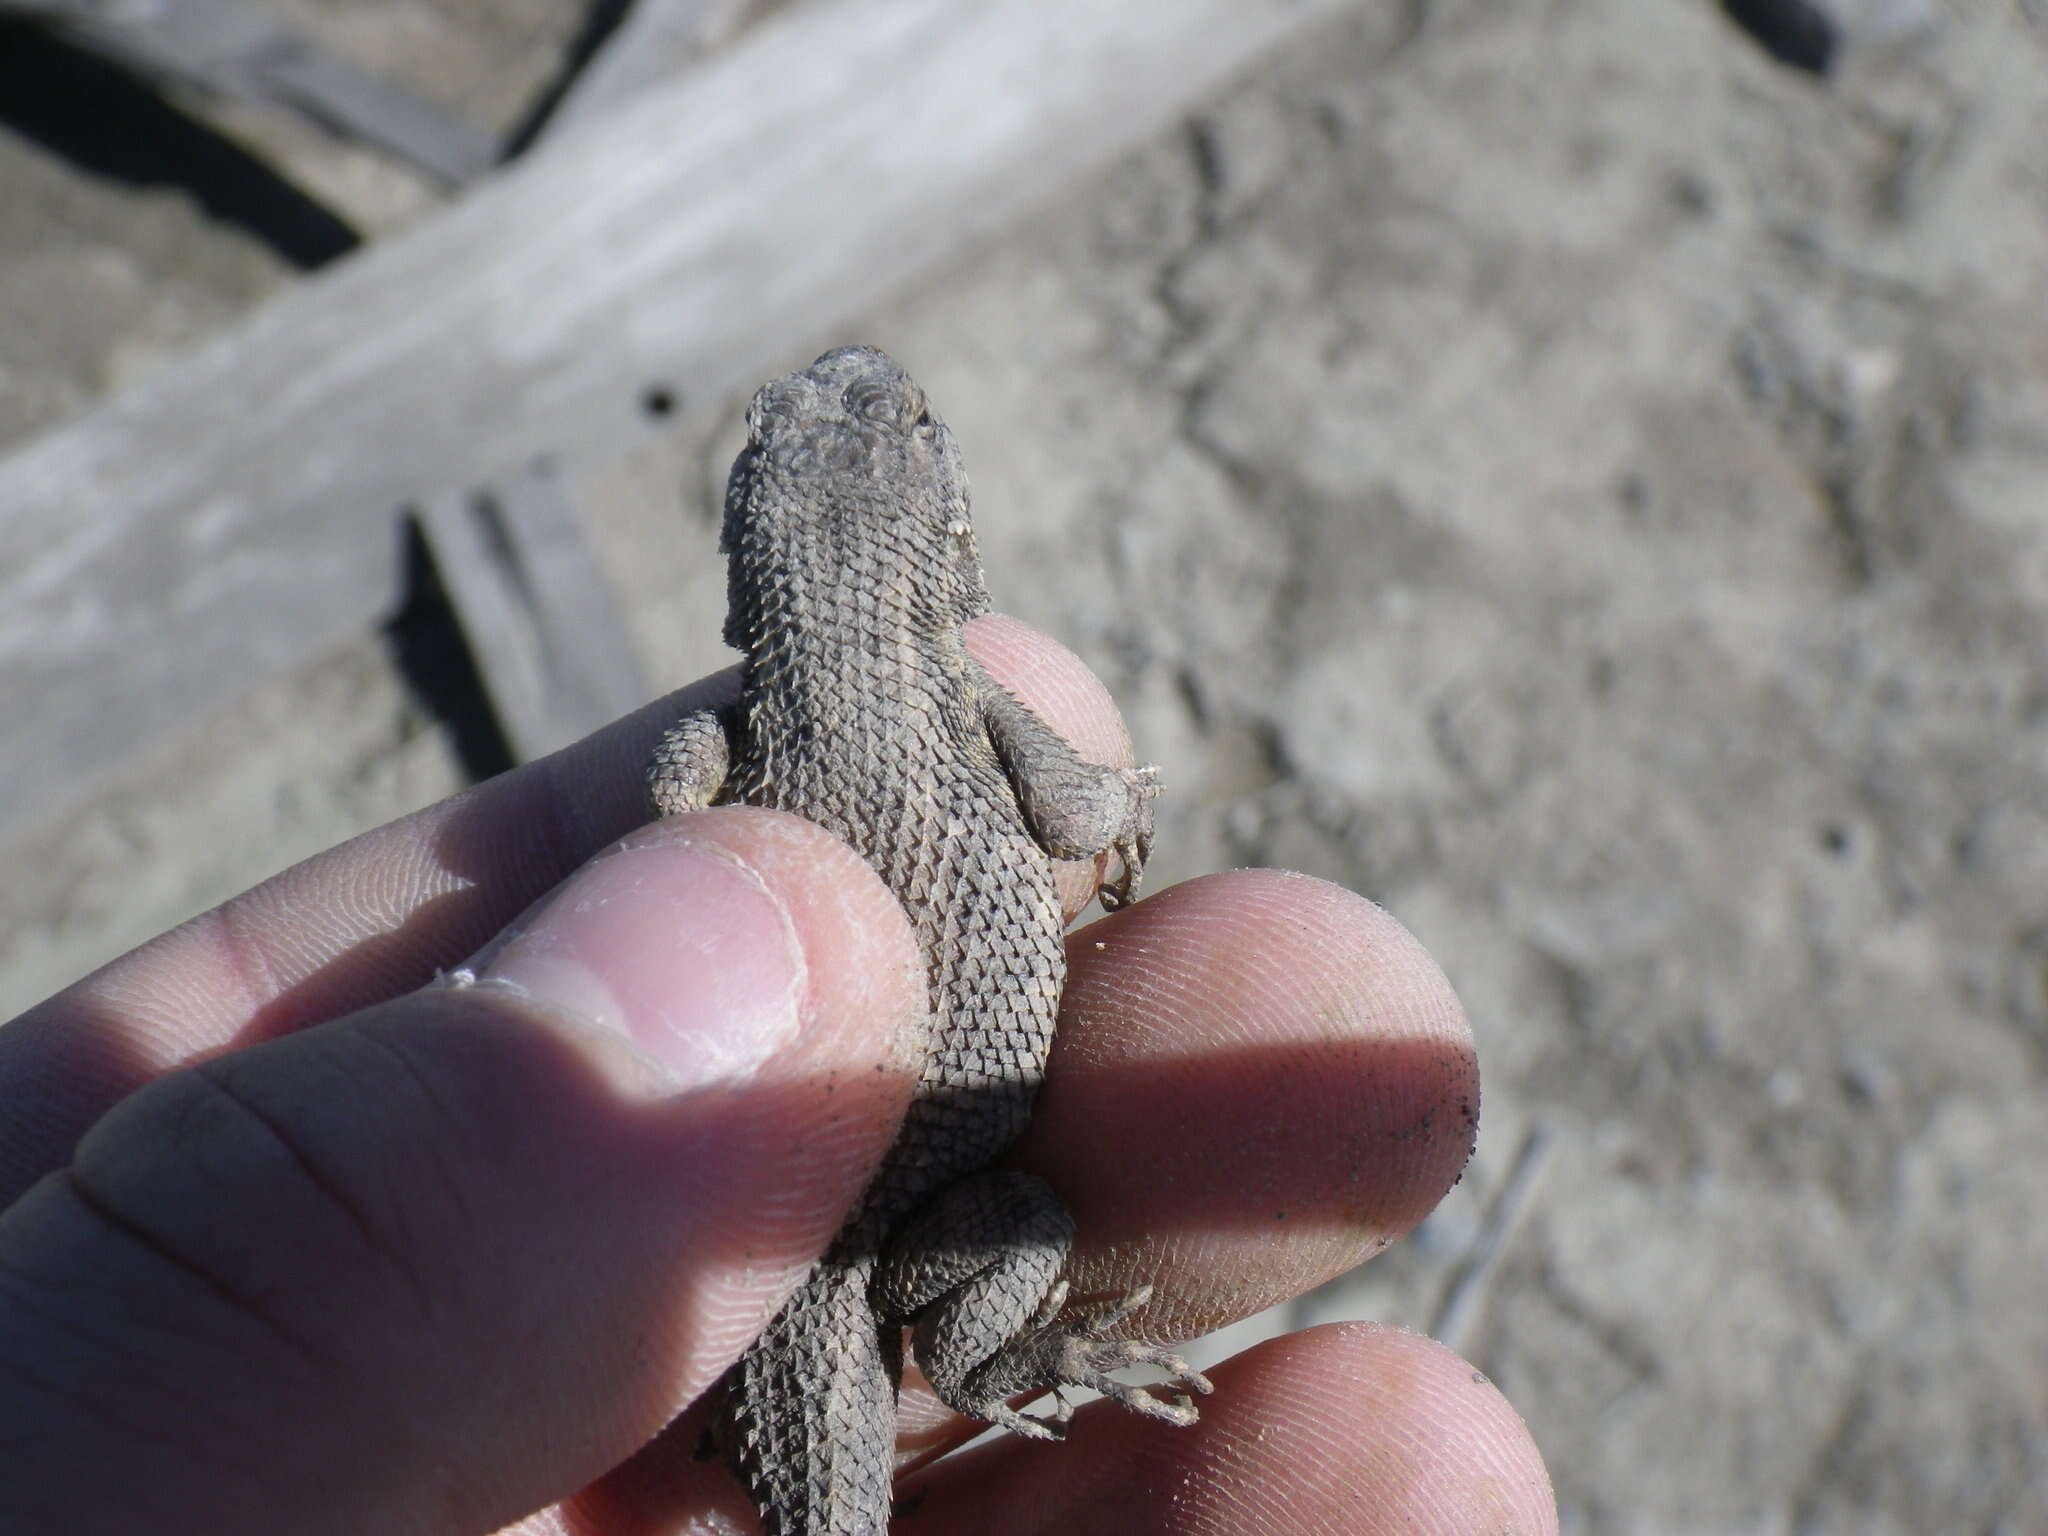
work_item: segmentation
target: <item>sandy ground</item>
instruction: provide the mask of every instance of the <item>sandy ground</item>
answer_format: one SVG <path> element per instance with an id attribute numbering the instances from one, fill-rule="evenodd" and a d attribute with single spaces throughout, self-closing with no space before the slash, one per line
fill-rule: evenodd
<path id="1" fill-rule="evenodd" d="M 965 445 L 998 604 L 1065 637 L 1112 682 L 1145 756 L 1168 766 L 1158 881 L 1234 863 L 1285 864 L 1342 882 L 1389 906 L 1433 948 L 1472 1014 L 1487 1080 L 1481 1148 L 1467 1180 L 1417 1237 L 1290 1316 L 1370 1315 L 1443 1332 L 1507 1390 L 1550 1459 L 1568 1529 L 1583 1532 L 2048 1532 L 2048 474 L 2048 18 L 2033 4 L 1841 3 L 1849 50 L 1827 81 L 1771 63 L 1704 0 L 1443 0 L 1359 8 L 1004 241 L 836 335 L 890 347 L 924 380 Z M 452 743 L 368 636 L 136 762 L 109 795 L 15 849 L 0 917 L 0 1003 L 19 1005 L 280 865 L 459 785 Z M 291 279 L 284 264 L 177 193 L 92 178 L 0 132 L 0 431 L 13 440 L 64 416 Z M 732 401 L 582 485 L 652 675 L 665 687 L 721 662 L 711 500 L 736 433 Z M 339 47 L 502 123 L 575 29 L 575 6 L 365 2 L 305 12 Z M 354 154 L 259 122 L 250 128 L 368 231 L 416 217 L 428 194 Z"/>

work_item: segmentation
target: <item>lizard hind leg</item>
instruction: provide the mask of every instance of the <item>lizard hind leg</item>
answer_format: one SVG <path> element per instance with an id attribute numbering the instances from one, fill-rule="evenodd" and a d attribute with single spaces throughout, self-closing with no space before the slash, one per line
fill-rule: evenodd
<path id="1" fill-rule="evenodd" d="M 1071 1217 L 1048 1185 L 1031 1175 L 996 1171 L 961 1179 L 918 1212 L 893 1238 L 877 1272 L 876 1303 L 886 1315 L 915 1320 L 914 1357 L 942 1401 L 957 1411 L 1041 1440 L 1060 1437 L 1070 1410 L 1060 1388 L 1087 1387 L 1151 1417 L 1186 1425 L 1197 1417 L 1188 1392 L 1207 1393 L 1211 1385 L 1176 1354 L 1149 1344 L 1110 1336 L 1149 1297 L 1148 1286 L 1109 1306 L 1066 1320 L 1060 1316 L 1068 1291 L 1059 1277 L 1074 1235 Z M 1178 1389 L 1166 1396 L 1114 1379 L 1112 1371 L 1146 1365 L 1165 1371 Z M 1048 1391 L 1056 1396 L 1050 1416 L 1027 1415 L 1009 1407 L 1008 1398 Z"/>

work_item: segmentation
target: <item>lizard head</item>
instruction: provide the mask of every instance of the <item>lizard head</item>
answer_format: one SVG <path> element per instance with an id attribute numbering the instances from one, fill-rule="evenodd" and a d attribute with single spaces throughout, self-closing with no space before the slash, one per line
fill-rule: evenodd
<path id="1" fill-rule="evenodd" d="M 988 599 L 971 522 L 967 483 L 955 441 L 918 386 L 897 363 L 875 347 L 848 347 L 826 353 L 809 366 L 761 387 L 747 412 L 748 439 L 729 475 L 721 548 L 729 560 L 727 642 L 752 653 L 767 629 L 813 615 L 821 622 L 852 620 L 861 633 L 943 633 L 988 610 Z"/>

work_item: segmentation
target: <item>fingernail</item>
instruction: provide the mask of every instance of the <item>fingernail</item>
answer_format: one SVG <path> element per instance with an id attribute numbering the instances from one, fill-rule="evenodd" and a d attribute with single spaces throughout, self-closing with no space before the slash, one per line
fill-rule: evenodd
<path id="1" fill-rule="evenodd" d="M 509 987 L 578 1024 L 624 1037 L 667 1073 L 673 1090 L 747 1078 L 799 1035 L 808 994 L 806 960 L 790 913 L 761 875 L 726 847 L 666 825 L 598 857 L 491 944 L 467 969 L 477 983 Z"/>

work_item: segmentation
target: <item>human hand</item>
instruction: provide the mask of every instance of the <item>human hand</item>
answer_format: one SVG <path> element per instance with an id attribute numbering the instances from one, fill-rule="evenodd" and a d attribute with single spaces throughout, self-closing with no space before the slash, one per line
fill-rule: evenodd
<path id="1" fill-rule="evenodd" d="M 745 1500 L 721 1465 L 695 1457 L 704 1395 L 828 1240 L 889 1139 L 916 1072 L 907 1040 L 922 1005 L 922 970 L 901 911 L 850 849 L 793 817 L 729 807 L 640 829 L 643 762 L 679 704 L 669 700 L 561 753 L 320 855 L 113 963 L 0 1031 L 0 1532 L 177 1531 L 664 1532 L 744 1519 Z M 1204 1332 L 1335 1275 L 1419 1222 L 1463 1166 L 1478 1094 L 1469 1033 L 1441 975 L 1396 923 L 1360 898 L 1303 877 L 1236 871 L 1167 890 L 1076 935 L 1051 1079 L 1017 1161 L 1054 1181 L 1079 1223 L 1075 1295 L 1158 1288 L 1141 1326 L 1168 1337 Z M 1537 1452 L 1503 1398 L 1440 1345 L 1397 1331 L 1341 1324 L 1266 1343 L 1217 1368 L 1198 1425 L 1181 1431 L 1091 1406 L 1061 1448 L 1003 1439 L 939 1460 L 976 1430 L 906 1389 L 903 1495 L 923 1532 L 1553 1530 L 1556 1516 Z M 999 619 L 970 634 L 982 662 L 1091 756 L 1108 760 L 1121 734 L 1101 689 L 1059 648 Z M 730 677 L 693 688 L 681 707 L 715 701 Z"/>

